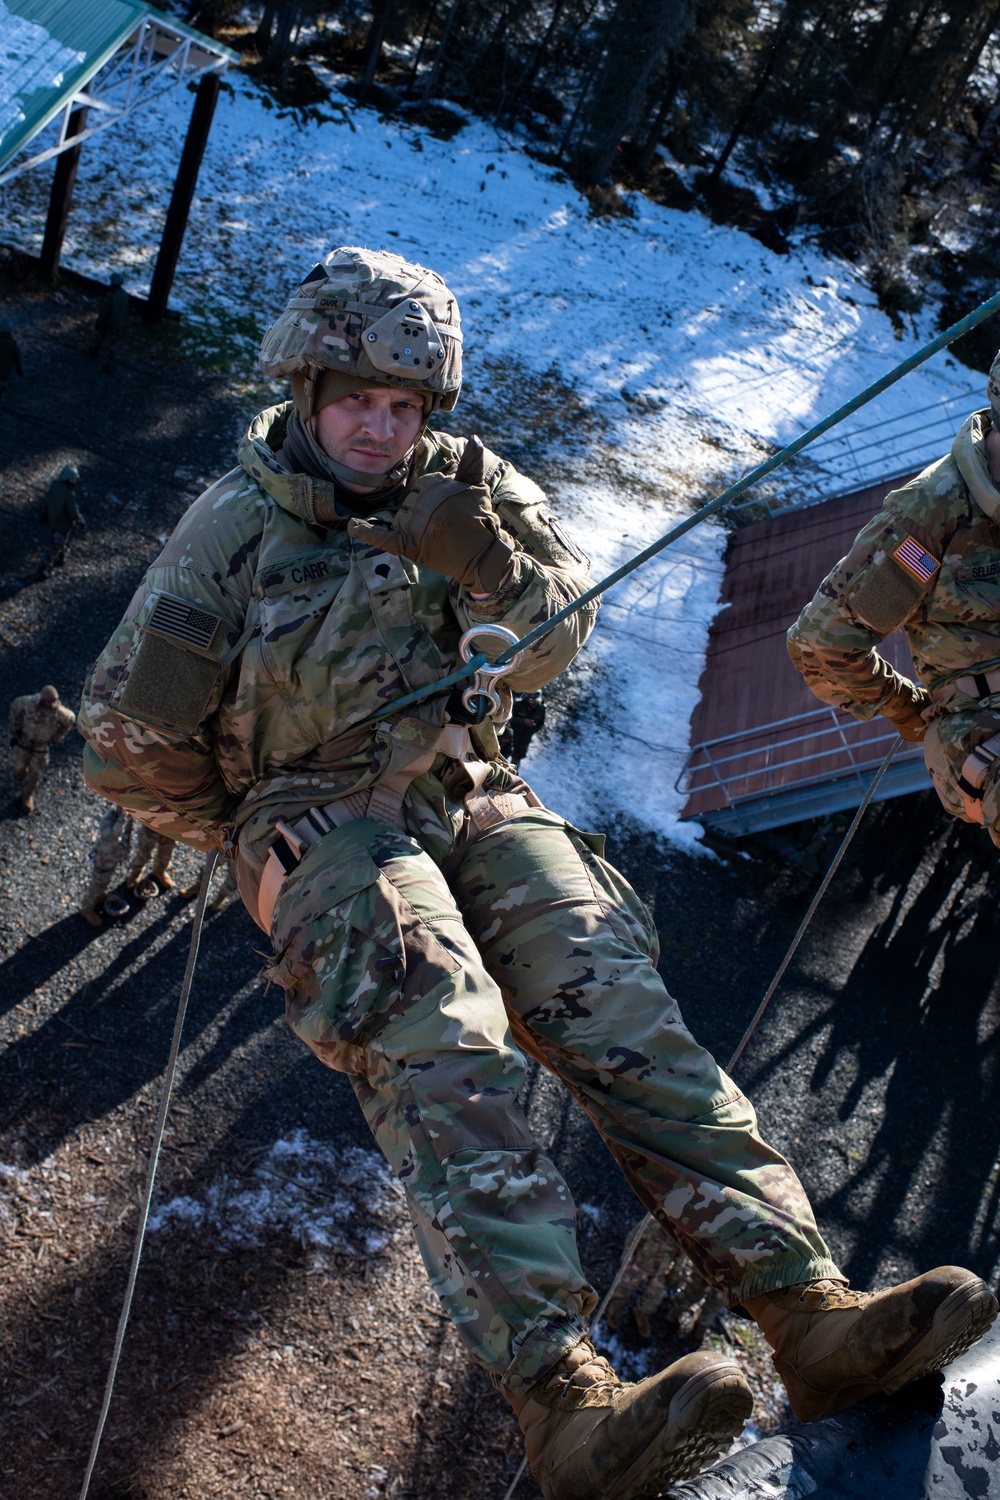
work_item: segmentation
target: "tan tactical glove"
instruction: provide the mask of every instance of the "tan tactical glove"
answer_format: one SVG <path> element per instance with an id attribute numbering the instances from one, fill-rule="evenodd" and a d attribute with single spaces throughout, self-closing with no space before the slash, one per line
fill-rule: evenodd
<path id="1" fill-rule="evenodd" d="M 486 450 L 478 437 L 471 438 L 454 475 L 433 472 L 418 479 L 406 495 L 390 527 L 353 517 L 348 523 L 348 534 L 365 543 L 452 577 L 463 588 L 486 595 L 497 592 L 509 575 L 515 547 L 492 507 L 489 491 L 485 484 Z"/>
<path id="2" fill-rule="evenodd" d="M 921 742 L 926 734 L 927 725 L 921 714 L 922 708 L 929 706 L 929 694 L 913 685 L 913 697 L 899 695 L 879 710 L 880 714 L 890 720 L 895 726 L 903 739 L 912 742 Z"/>

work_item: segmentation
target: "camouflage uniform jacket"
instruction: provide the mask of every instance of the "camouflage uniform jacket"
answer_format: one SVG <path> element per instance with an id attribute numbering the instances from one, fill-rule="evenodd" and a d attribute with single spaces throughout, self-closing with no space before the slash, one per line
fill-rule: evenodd
<path id="1" fill-rule="evenodd" d="M 54 531 L 65 533 L 83 519 L 77 502 L 75 484 L 61 479 L 52 480 L 44 505 L 42 524 L 52 527 Z"/>
<path id="2" fill-rule="evenodd" d="M 816 697 L 866 720 L 893 706 L 930 704 L 949 713 L 978 707 L 980 699 L 960 691 L 955 679 L 1000 666 L 1000 494 L 989 476 L 984 443 L 991 415 L 988 410 L 974 414 L 961 428 L 950 454 L 886 497 L 882 509 L 860 532 L 847 556 L 836 565 L 788 633 L 789 653 Z M 881 641 L 896 628 L 905 628 L 920 687 L 897 673 L 877 650 Z"/>
<path id="3" fill-rule="evenodd" d="M 39 694 L 22 696 L 12 701 L 9 712 L 9 730 L 11 743 L 28 751 L 38 751 L 62 740 L 73 727 L 76 721 L 76 715 L 62 704 L 56 703 L 50 711 L 41 708 Z"/>
<path id="4" fill-rule="evenodd" d="M 314 516 L 333 514 L 333 486 L 307 475 L 286 472 L 277 456 L 290 404 L 255 418 L 239 450 L 239 466 L 212 486 L 190 507 L 147 575 L 85 686 L 79 726 L 87 741 L 84 772 L 91 787 L 160 831 L 203 850 L 221 844 L 229 827 L 279 803 L 284 816 L 373 785 L 391 754 L 385 726 L 350 727 L 412 689 L 432 683 L 456 668 L 459 634 L 475 623 L 500 622 L 520 636 L 579 596 L 588 585 L 586 558 L 559 532 L 536 485 L 500 463 L 491 482 L 492 501 L 517 546 L 511 582 L 486 600 L 474 600 L 443 575 L 351 539 L 345 519 L 321 526 Z M 592 604 L 570 618 L 529 651 L 520 667 L 506 679 L 512 689 L 538 689 L 564 669 L 589 634 L 597 607 Z M 412 468 L 413 477 L 457 463 L 465 440 L 428 432 L 419 442 Z M 441 694 L 410 713 L 441 725 L 447 700 Z M 372 519 L 390 520 L 402 497 L 399 491 Z"/>

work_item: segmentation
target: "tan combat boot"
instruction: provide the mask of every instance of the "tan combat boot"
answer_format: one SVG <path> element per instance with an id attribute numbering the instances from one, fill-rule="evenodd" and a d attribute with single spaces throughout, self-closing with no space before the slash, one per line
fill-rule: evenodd
<path id="1" fill-rule="evenodd" d="M 803 1422 L 834 1414 L 874 1394 L 890 1394 L 923 1375 L 944 1367 L 974 1343 L 991 1325 L 997 1313 L 997 1300 L 976 1275 L 958 1267 L 942 1267 L 895 1287 L 872 1294 L 857 1292 L 834 1280 L 818 1280 L 743 1300 L 773 1350 L 773 1362 L 786 1387 L 793 1412 Z"/>
<path id="2" fill-rule="evenodd" d="M 165 871 L 153 871 L 151 875 L 151 879 L 161 894 L 175 888 L 175 882 L 171 876 Z"/>
<path id="3" fill-rule="evenodd" d="M 29 815 L 34 812 L 34 797 L 32 792 L 22 796 L 21 801 L 22 810 Z"/>
<path id="4" fill-rule="evenodd" d="M 720 1356 L 705 1352 L 687 1355 L 663 1371 L 636 1384 L 624 1384 L 588 1341 L 574 1347 L 549 1374 L 518 1399 L 507 1395 L 517 1413 L 530 1466 L 546 1500 L 653 1500 L 668 1483 L 691 1477 L 728 1448 L 750 1414 L 754 1400 L 739 1367 Z"/>
<path id="5" fill-rule="evenodd" d="M 80 907 L 79 913 L 87 923 L 93 927 L 99 927 L 103 925 L 103 918 L 95 909 L 87 907 Z"/>

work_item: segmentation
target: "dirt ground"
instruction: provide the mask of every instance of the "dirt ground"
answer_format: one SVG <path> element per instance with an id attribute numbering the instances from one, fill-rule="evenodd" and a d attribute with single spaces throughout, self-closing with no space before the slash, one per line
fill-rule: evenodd
<path id="1" fill-rule="evenodd" d="M 130 1327 L 91 1494 L 94 1500 L 178 1500 L 206 1496 L 502 1500 L 521 1460 L 514 1418 L 468 1360 L 425 1283 L 398 1191 L 384 1174 L 345 1080 L 325 1071 L 284 1028 L 278 995 L 260 980 L 262 936 L 236 904 L 207 921 Z M 58 747 L 31 819 L 4 807 L 0 879 L 0 1300 L 0 1448 L 6 1500 L 71 1500 L 80 1490 L 123 1296 L 152 1128 L 189 938 L 191 908 L 171 892 L 94 932 L 76 915 L 100 808 L 82 784 L 80 740 Z M 955 1259 L 995 1281 L 998 1251 L 996 882 L 994 852 L 979 833 L 950 826 L 928 794 L 875 808 L 737 1075 L 758 1103 L 764 1130 L 796 1160 L 837 1257 L 859 1285 L 880 1284 Z M 68 277 L 57 292 L 0 273 L 0 313 L 14 317 L 27 374 L 10 382 L 0 415 L 0 629 L 4 699 L 54 681 L 70 705 L 148 561 L 203 481 L 227 468 L 256 392 L 192 361 L 179 329 L 132 327 L 110 374 L 87 355 L 95 291 Z M 809 889 L 765 841 L 718 859 L 686 857 L 623 825 L 611 830 L 611 851 L 653 909 L 664 948 L 663 970 L 693 1029 L 724 1058 L 730 1054 L 800 919 Z M 588 1124 L 551 1079 L 534 1073 L 525 1100 L 535 1131 L 566 1173 L 578 1204 L 584 1266 L 597 1287 L 607 1287 L 638 1208 Z M 758 1397 L 752 1436 L 788 1416 L 752 1326 L 728 1314 L 701 1329 L 675 1324 L 667 1298 L 644 1342 L 629 1315 L 603 1345 L 627 1377 L 653 1369 L 705 1338 L 744 1362 Z M 52 475 L 68 460 L 80 465 L 87 527 L 50 579 L 35 581 L 45 539 L 34 513 Z M 196 873 L 197 858 L 181 850 L 175 872 L 181 885 Z M 518 460 L 529 468 L 531 433 L 522 433 Z M 538 1495 L 527 1475 L 517 1500 Z"/>

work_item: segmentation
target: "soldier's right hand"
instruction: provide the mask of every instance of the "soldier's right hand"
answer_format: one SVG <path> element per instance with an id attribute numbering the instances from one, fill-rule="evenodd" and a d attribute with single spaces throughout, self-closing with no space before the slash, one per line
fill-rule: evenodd
<path id="1" fill-rule="evenodd" d="M 905 708 L 901 706 L 889 711 L 883 708 L 880 713 L 893 723 L 904 740 L 911 742 L 919 742 L 923 740 L 927 730 L 927 725 L 917 706 L 912 705 Z"/>
<path id="2" fill-rule="evenodd" d="M 469 441 L 454 476 L 436 472 L 420 477 L 407 493 L 390 527 L 358 518 L 350 519 L 347 530 L 355 539 L 430 568 L 454 579 L 460 586 L 486 595 L 496 592 L 508 573 L 515 549 L 491 503 L 490 492 L 484 481 L 486 451 L 477 437 Z"/>

